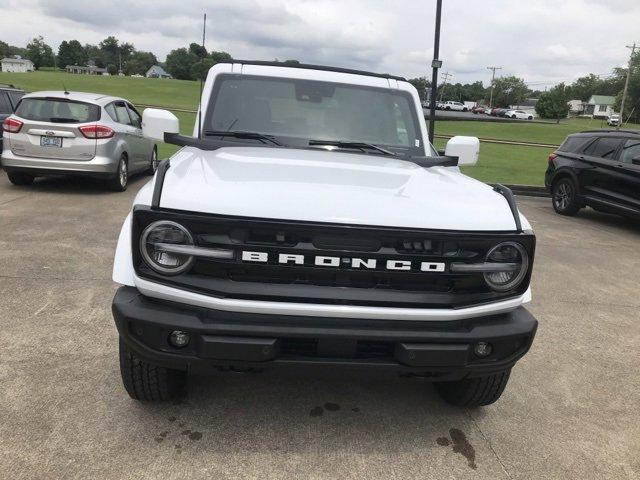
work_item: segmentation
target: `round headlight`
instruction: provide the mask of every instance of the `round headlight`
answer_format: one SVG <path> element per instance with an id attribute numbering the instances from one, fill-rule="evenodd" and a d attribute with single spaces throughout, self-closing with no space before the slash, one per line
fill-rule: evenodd
<path id="1" fill-rule="evenodd" d="M 151 268 L 160 273 L 167 275 L 176 275 L 184 272 L 190 268 L 194 261 L 194 257 L 189 255 L 173 252 L 167 246 L 175 245 L 194 246 L 193 237 L 186 228 L 177 223 L 169 221 L 156 221 L 145 228 L 140 239 L 140 248 L 143 259 Z"/>
<path id="2" fill-rule="evenodd" d="M 504 269 L 497 269 L 494 271 L 484 273 L 484 278 L 489 287 L 498 292 L 504 292 L 512 289 L 518 286 L 522 281 L 527 273 L 529 262 L 527 253 L 523 246 L 514 242 L 504 242 L 493 247 L 488 253 L 486 259 L 486 263 L 495 263 L 497 268 L 503 265 Z"/>

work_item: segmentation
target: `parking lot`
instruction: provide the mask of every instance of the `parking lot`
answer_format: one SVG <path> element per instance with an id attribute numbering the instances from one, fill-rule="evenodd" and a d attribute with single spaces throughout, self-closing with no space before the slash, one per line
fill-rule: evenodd
<path id="1" fill-rule="evenodd" d="M 474 411 L 444 405 L 429 384 L 415 378 L 382 377 L 339 371 L 269 371 L 259 374 L 220 373 L 212 377 L 192 379 L 185 399 L 165 405 L 143 405 L 129 399 L 121 386 L 117 353 L 117 334 L 111 318 L 110 303 L 116 287 L 110 279 L 113 254 L 120 227 L 135 194 L 148 178 L 134 178 L 127 193 L 108 193 L 98 184 L 81 180 L 47 179 L 25 188 L 12 186 L 0 171 L 0 406 L 1 478 L 65 479 L 246 478 L 461 479 L 465 478 L 516 479 L 532 478 L 631 479 L 640 478 L 640 353 L 640 224 L 586 210 L 573 219 L 555 215 L 548 199 L 519 198 L 520 207 L 536 229 L 538 243 L 531 310 L 541 322 L 532 350 L 515 368 L 505 394 L 495 405 Z"/>

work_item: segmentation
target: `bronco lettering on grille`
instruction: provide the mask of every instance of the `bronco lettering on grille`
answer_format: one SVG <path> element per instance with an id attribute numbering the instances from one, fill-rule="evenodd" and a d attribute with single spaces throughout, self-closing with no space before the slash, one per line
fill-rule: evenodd
<path id="1" fill-rule="evenodd" d="M 443 273 L 446 269 L 446 264 L 442 262 L 413 261 L 409 260 L 397 259 L 382 260 L 367 258 L 341 257 L 327 256 L 308 256 L 300 254 L 270 254 L 266 252 L 248 251 L 241 251 L 241 259 L 243 262 L 266 263 L 275 263 L 285 265 L 317 266 L 338 268 L 342 265 L 354 269 L 371 270 L 380 269 L 392 271 L 417 271 L 437 273 Z"/>

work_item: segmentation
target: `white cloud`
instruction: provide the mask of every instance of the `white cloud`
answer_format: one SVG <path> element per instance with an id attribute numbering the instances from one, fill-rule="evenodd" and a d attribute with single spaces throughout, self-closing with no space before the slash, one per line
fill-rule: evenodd
<path id="1" fill-rule="evenodd" d="M 7 5 L 0 16 L 0 40 L 23 46 L 31 36 L 42 35 L 55 49 L 62 40 L 75 38 L 84 43 L 97 43 L 109 34 L 132 43 L 140 50 L 151 50 L 162 59 L 169 51 L 200 39 L 202 12 L 208 13 L 208 48 L 227 51 L 237 58 L 264 59 L 297 59 L 306 62 L 383 71 L 407 76 L 430 75 L 428 68 L 432 56 L 435 1 L 397 0 L 393 2 L 377 0 L 189 0 L 177 4 L 172 0 L 103 0 L 97 9 L 95 3 L 84 0 L 4 0 Z M 444 0 L 441 48 L 444 70 L 454 74 L 454 83 L 489 79 L 488 65 L 504 66 L 500 74 L 524 76 L 528 82 L 547 82 L 570 81 L 586 73 L 606 74 L 626 61 L 629 52 L 624 46 L 635 39 L 640 5 L 639 0 L 539 0 L 535 1 L 491 0 Z"/>

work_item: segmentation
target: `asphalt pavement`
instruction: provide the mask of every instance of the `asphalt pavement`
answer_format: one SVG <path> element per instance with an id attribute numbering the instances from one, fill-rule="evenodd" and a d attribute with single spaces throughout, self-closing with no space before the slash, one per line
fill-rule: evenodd
<path id="1" fill-rule="evenodd" d="M 531 309 L 541 323 L 531 352 L 516 366 L 503 397 L 496 404 L 480 409 L 460 409 L 443 404 L 431 385 L 421 380 L 335 370 L 269 371 L 259 374 L 220 373 L 191 379 L 185 399 L 161 405 L 140 404 L 128 398 L 121 385 L 117 353 L 117 337 L 109 306 L 116 287 L 109 278 L 118 231 L 136 192 L 149 177 L 134 179 L 127 193 L 107 193 L 99 183 L 64 179 L 39 180 L 32 187 L 15 187 L 0 173 L 0 463 L 0 478 L 11 479 L 473 479 L 637 479 L 640 475 L 640 295 L 640 224 L 588 210 L 571 219 L 555 215 L 548 199 L 520 197 L 519 204 L 539 235 Z"/>

